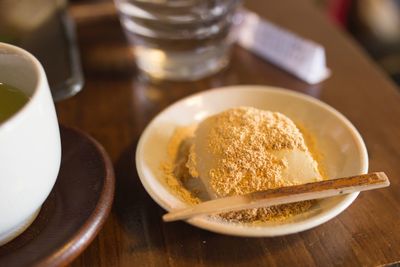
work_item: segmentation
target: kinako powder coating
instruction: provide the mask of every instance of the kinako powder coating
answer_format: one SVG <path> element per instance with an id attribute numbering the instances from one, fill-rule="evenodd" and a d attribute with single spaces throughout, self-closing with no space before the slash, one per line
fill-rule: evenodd
<path id="1" fill-rule="evenodd" d="M 274 157 L 268 150 L 291 149 L 296 148 L 303 151 L 307 149 L 303 135 L 292 121 L 281 113 L 264 111 L 248 107 L 241 107 L 222 112 L 216 119 L 215 127 L 210 130 L 207 141 L 209 148 L 215 154 L 224 153 L 224 158 L 216 163 L 217 168 L 210 170 L 210 184 L 215 192 L 221 197 L 242 194 L 279 187 L 294 185 L 295 183 L 283 180 L 281 176 L 282 169 L 286 167 L 285 162 Z M 185 127 L 178 127 L 169 141 L 168 148 L 168 160 L 162 164 L 162 167 L 167 185 L 184 201 L 190 204 L 195 204 L 202 201 L 199 191 L 187 185 L 194 179 L 199 179 L 195 166 L 196 156 L 191 153 L 193 137 L 197 127 L 196 125 Z M 242 223 L 252 223 L 272 221 L 281 221 L 309 210 L 315 201 L 306 201 L 290 204 L 223 213 L 211 217 L 229 222 Z"/>

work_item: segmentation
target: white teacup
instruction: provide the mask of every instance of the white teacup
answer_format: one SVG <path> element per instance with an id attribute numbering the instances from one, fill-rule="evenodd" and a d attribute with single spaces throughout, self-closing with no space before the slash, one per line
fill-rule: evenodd
<path id="1" fill-rule="evenodd" d="M 53 102 L 44 70 L 36 58 L 24 50 L 8 44 L 0 43 L 0 82 L 11 85 L 21 90 L 30 97 L 29 101 L 18 111 L 0 125 L 0 245 L 4 244 L 20 234 L 31 224 L 36 217 L 43 203 L 49 194 L 56 180 L 60 166 L 61 154 L 61 147 L 58 123 Z"/>

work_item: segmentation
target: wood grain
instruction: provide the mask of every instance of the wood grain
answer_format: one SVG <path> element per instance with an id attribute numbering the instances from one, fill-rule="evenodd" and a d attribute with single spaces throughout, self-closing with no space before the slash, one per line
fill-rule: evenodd
<path id="1" fill-rule="evenodd" d="M 398 89 L 347 34 L 331 24 L 306 1 L 287 0 L 267 1 L 246 1 L 247 6 L 268 19 L 320 43 L 326 48 L 328 65 L 332 71 L 332 77 L 320 84 L 311 86 L 302 82 L 240 48 L 235 46 L 230 67 L 221 73 L 194 83 L 151 83 L 138 75 L 117 18 L 114 16 L 79 22 L 77 28 L 86 81 L 83 91 L 73 98 L 57 104 L 57 110 L 60 121 L 68 125 L 76 126 L 86 131 L 102 143 L 112 158 L 116 173 L 116 197 L 112 213 L 99 235 L 83 254 L 71 266 L 283 266 L 374 266 L 400 261 L 400 98 Z M 145 192 L 138 179 L 134 164 L 134 152 L 138 138 L 149 120 L 170 103 L 195 92 L 231 84 L 259 84 L 285 87 L 311 95 L 324 101 L 344 114 L 359 130 L 367 145 L 370 162 L 370 171 L 383 170 L 391 179 L 391 187 L 360 195 L 352 205 L 337 217 L 314 229 L 300 233 L 276 238 L 240 238 L 219 235 L 198 229 L 182 222 L 164 224 L 161 220 L 162 210 Z"/>

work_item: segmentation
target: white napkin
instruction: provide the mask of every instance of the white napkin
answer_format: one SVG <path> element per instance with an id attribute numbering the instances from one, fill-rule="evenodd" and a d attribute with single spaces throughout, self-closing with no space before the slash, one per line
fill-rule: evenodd
<path id="1" fill-rule="evenodd" d="M 310 84 L 319 83 L 330 76 L 330 71 L 326 65 L 325 50 L 321 45 L 310 40 L 305 39 L 295 34 L 261 18 L 256 14 L 247 10 L 242 11 L 243 21 L 239 27 L 237 34 L 237 38 L 238 44 L 244 48 L 249 50 L 265 59 Z"/>

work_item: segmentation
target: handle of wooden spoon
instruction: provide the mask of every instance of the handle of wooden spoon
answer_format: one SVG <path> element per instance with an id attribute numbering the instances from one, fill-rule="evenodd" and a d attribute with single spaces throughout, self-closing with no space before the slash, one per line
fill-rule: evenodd
<path id="1" fill-rule="evenodd" d="M 254 192 L 249 194 L 216 199 L 200 203 L 200 204 L 179 210 L 174 210 L 164 215 L 163 220 L 167 222 L 188 219 L 197 216 L 247 209 L 272 206 L 276 205 L 285 204 L 314 199 L 319 199 L 344 194 L 375 189 L 389 186 L 390 182 L 385 173 L 381 172 L 377 172 L 367 174 L 321 181 L 292 186 L 285 187 Z"/>

